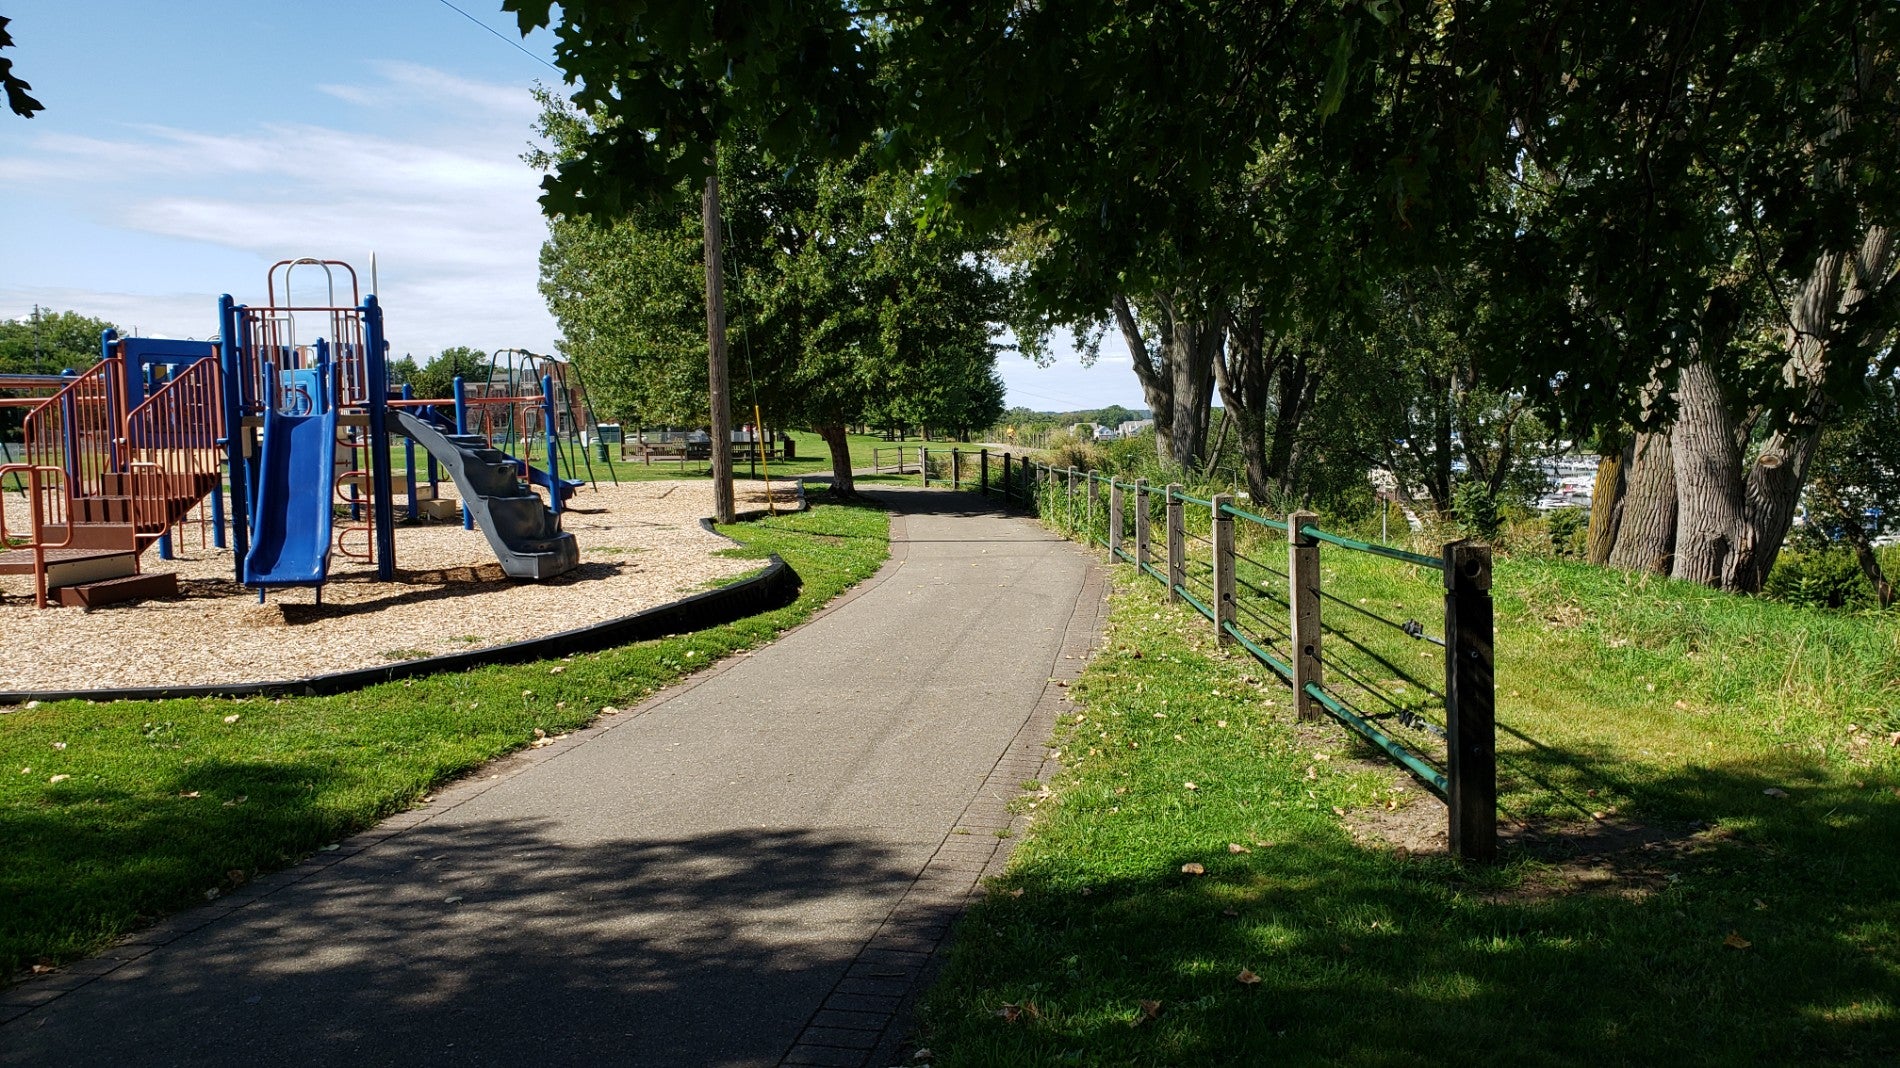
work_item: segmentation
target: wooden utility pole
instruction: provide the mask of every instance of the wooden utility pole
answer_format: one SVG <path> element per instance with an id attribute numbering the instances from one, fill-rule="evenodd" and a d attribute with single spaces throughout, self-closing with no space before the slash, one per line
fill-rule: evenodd
<path id="1" fill-rule="evenodd" d="M 726 341 L 726 319 L 723 295 L 723 223 L 716 169 L 707 178 L 702 204 L 706 281 L 706 312 L 709 347 L 708 379 L 711 414 L 711 471 L 713 481 L 715 522 L 730 523 L 736 519 L 731 456 L 731 426 Z"/>

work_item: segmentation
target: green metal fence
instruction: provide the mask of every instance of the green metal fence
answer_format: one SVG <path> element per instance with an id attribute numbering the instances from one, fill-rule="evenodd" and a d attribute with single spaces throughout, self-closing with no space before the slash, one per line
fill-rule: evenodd
<path id="1" fill-rule="evenodd" d="M 1196 498 L 1177 485 L 1157 486 L 1003 456 L 999 465 L 983 450 L 980 489 L 1022 505 L 1053 527 L 1164 585 L 1170 597 L 1205 617 L 1219 642 L 1243 650 L 1289 686 L 1302 720 L 1329 716 L 1356 733 L 1448 804 L 1450 848 L 1462 858 L 1488 860 L 1496 854 L 1495 692 L 1490 548 L 1472 540 L 1448 541 L 1437 556 L 1362 541 L 1320 529 L 1313 513 L 1297 512 L 1279 520 L 1238 507 L 1231 495 Z"/>

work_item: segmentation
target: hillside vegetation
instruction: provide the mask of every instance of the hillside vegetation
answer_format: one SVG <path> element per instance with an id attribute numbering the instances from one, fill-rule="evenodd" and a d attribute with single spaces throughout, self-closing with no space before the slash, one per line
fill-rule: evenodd
<path id="1" fill-rule="evenodd" d="M 1164 603 L 1160 586 L 1122 566 L 1110 632 L 1055 740 L 1065 772 L 1023 800 L 1040 814 L 1007 876 L 961 926 L 953 959 L 929 1004 L 922 1038 L 940 1065 L 1414 1063 L 1425 1057 L 1528 1064 L 1880 1061 L 1900 1054 L 1900 752 L 1900 624 L 1890 617 L 1831 613 L 1553 560 L 1501 557 L 1496 571 L 1501 818 L 1509 839 L 1495 868 L 1464 867 L 1443 855 L 1443 806 L 1333 722 L 1296 725 L 1285 688 L 1252 661 L 1217 649 L 1201 616 Z M 1387 561 L 1330 553 L 1327 581 L 1429 612 L 1430 582 Z"/>

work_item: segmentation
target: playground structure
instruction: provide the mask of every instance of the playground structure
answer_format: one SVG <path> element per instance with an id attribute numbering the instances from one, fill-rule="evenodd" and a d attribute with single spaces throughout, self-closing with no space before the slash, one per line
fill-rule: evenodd
<path id="1" fill-rule="evenodd" d="M 0 409 L 22 408 L 23 455 L 0 465 L 0 482 L 25 498 L 13 521 L 0 511 L 0 574 L 33 574 L 36 604 L 91 605 L 177 593 L 176 576 L 143 574 L 140 559 L 203 501 L 211 503 L 213 533 L 223 547 L 227 513 L 237 581 L 258 591 L 307 585 L 321 594 L 334 553 L 370 564 L 381 582 L 395 579 L 395 485 L 391 432 L 404 436 L 406 510 L 412 518 L 435 492 L 439 467 L 447 468 L 460 491 L 465 527 L 479 525 L 506 575 L 545 580 L 578 564 L 578 545 L 560 528 L 563 502 L 579 483 L 561 478 L 553 379 L 543 375 L 538 396 L 494 394 L 465 399 L 459 380 L 454 398 L 415 399 L 389 389 L 381 307 L 374 295 L 361 295 L 354 270 L 339 261 L 280 261 L 268 272 L 266 305 L 254 308 L 221 296 L 219 341 L 201 342 L 103 336 L 101 362 L 81 374 L 9 377 L 0 386 Z M 541 409 L 547 469 L 513 457 L 470 429 L 470 412 L 501 406 Z M 319 268 L 327 279 L 326 304 L 299 306 L 290 295 L 291 274 L 298 266 Z M 429 490 L 418 484 L 414 453 L 419 444 L 429 455 Z M 348 303 L 338 302 L 338 273 L 347 274 Z M 528 485 L 547 488 L 546 503 Z"/>

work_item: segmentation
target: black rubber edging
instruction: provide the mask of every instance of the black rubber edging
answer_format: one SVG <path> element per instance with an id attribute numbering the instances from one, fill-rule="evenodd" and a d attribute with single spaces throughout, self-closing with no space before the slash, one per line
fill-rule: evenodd
<path id="1" fill-rule="evenodd" d="M 74 691 L 0 692 L 0 705 L 18 705 L 30 701 L 85 700 L 95 702 L 211 697 L 222 698 L 332 695 L 408 678 L 462 671 L 481 666 L 543 660 L 581 652 L 594 652 L 633 642 L 703 630 L 790 605 L 802 589 L 802 578 L 776 554 L 771 555 L 764 570 L 750 578 L 624 617 L 509 644 L 291 680 L 242 683 L 144 687 Z"/>

